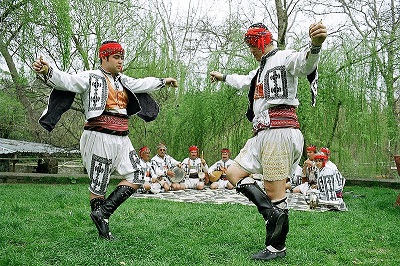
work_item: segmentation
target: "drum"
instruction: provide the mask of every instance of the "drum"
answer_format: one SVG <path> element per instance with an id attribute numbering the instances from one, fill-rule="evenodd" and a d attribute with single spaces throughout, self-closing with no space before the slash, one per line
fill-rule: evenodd
<path id="1" fill-rule="evenodd" d="M 205 176 L 205 173 L 204 172 L 200 172 L 199 171 L 198 176 L 200 180 L 204 180 Z"/>
<path id="2" fill-rule="evenodd" d="M 184 178 L 185 177 L 185 173 L 183 169 L 179 167 L 175 167 L 171 170 L 174 172 L 174 176 L 173 177 L 169 177 L 170 181 L 173 183 L 177 183 L 181 182 Z"/>
<path id="3" fill-rule="evenodd" d="M 213 170 L 212 175 L 209 176 L 209 179 L 211 182 L 215 182 L 219 180 L 223 172 L 221 171 L 214 171 Z"/>

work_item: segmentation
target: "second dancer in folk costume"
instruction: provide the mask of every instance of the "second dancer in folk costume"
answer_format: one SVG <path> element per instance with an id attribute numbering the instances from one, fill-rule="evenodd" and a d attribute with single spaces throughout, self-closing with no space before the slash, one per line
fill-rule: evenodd
<path id="1" fill-rule="evenodd" d="M 232 86 L 239 89 L 249 89 L 249 108 L 246 116 L 253 124 L 254 137 L 250 138 L 235 159 L 235 163 L 228 168 L 227 175 L 229 181 L 236 186 L 236 190 L 242 193 L 257 206 L 258 210 L 265 220 L 266 231 L 265 248 L 252 256 L 253 259 L 268 260 L 286 256 L 286 238 L 289 231 L 289 221 L 285 189 L 286 181 L 294 171 L 301 158 L 303 146 L 303 139 L 296 113 L 296 109 L 299 104 L 297 97 L 298 77 L 315 74 L 317 68 L 321 46 L 326 39 L 327 33 L 325 26 L 321 22 L 311 24 L 309 28 L 311 43 L 309 47 L 303 51 L 287 50 L 279 50 L 273 45 L 271 32 L 262 23 L 251 25 L 245 35 L 245 41 L 254 57 L 261 65 L 247 75 L 230 74 L 226 75 L 216 71 L 210 73 L 212 81 L 223 81 Z M 264 188 L 260 188 L 253 179 L 247 177 L 252 173 L 259 173 L 263 175 L 264 183 Z"/>
<path id="2" fill-rule="evenodd" d="M 114 238 L 109 229 L 109 219 L 116 209 L 133 194 L 135 190 L 141 187 L 144 181 L 144 176 L 139 162 L 139 158 L 128 136 L 128 118 L 136 114 L 148 123 L 157 117 L 159 109 L 157 104 L 147 93 L 160 89 L 168 85 L 177 86 L 177 81 L 172 78 L 161 78 L 149 77 L 138 79 L 127 76 L 122 73 L 124 57 L 124 50 L 118 42 L 112 41 L 106 41 L 100 46 L 98 56 L 102 65 L 96 70 L 85 71 L 75 74 L 70 74 L 59 70 L 51 66 L 41 58 L 37 59 L 32 66 L 33 70 L 37 72 L 46 83 L 53 88 L 49 100 L 48 106 L 39 121 L 42 126 L 51 132 L 63 113 L 69 109 L 76 94 L 80 94 L 83 104 L 86 121 L 80 143 L 80 149 L 83 162 L 90 179 L 89 191 L 90 193 L 91 217 L 98 230 L 99 236 L 109 240 Z M 124 178 L 107 198 L 105 197 L 109 183 L 110 176 L 115 170 Z"/>

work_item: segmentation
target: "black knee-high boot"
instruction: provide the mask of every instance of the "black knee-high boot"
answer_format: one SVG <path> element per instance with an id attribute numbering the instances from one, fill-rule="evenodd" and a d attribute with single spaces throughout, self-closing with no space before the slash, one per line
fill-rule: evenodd
<path id="1" fill-rule="evenodd" d="M 284 213 L 283 217 L 283 221 L 280 233 L 276 236 L 274 240 L 270 241 L 266 238 L 266 247 L 262 250 L 252 256 L 252 259 L 263 260 L 270 260 L 278 258 L 282 258 L 286 256 L 286 249 L 285 247 L 286 237 L 289 231 L 289 227 L 288 210 L 286 209 L 282 209 L 278 207 L 281 204 L 286 201 L 286 198 L 281 201 L 273 203 L 274 207 L 280 209 Z"/>
<path id="2" fill-rule="evenodd" d="M 289 231 L 289 219 L 286 219 L 282 226 L 282 229 L 280 234 L 276 239 L 271 245 L 273 247 L 278 250 L 284 250 L 286 246 L 286 238 Z M 288 216 L 288 210 L 286 209 L 284 211 Z"/>
<path id="3" fill-rule="evenodd" d="M 92 211 L 98 210 L 103 204 L 104 204 L 105 200 L 104 198 L 97 197 L 99 198 L 94 198 L 90 200 L 91 210 Z"/>
<path id="4" fill-rule="evenodd" d="M 115 190 L 110 194 L 103 204 L 98 210 L 92 211 L 90 215 L 98 230 L 100 236 L 110 240 L 112 237 L 109 230 L 108 221 L 109 218 L 120 205 L 126 200 L 134 193 L 134 189 L 128 186 L 123 185 L 117 186 Z"/>
<path id="5" fill-rule="evenodd" d="M 274 242 L 281 232 L 282 226 L 285 221 L 287 217 L 283 210 L 278 208 L 273 205 L 269 198 L 263 190 L 255 182 L 248 184 L 237 184 L 236 190 L 244 195 L 257 206 L 259 212 L 263 217 L 266 223 L 266 238 L 265 242 L 267 246 Z"/>

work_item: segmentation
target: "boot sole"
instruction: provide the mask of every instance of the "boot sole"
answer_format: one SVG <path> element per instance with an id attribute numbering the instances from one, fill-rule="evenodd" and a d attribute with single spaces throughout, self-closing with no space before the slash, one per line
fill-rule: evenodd
<path id="1" fill-rule="evenodd" d="M 286 255 L 286 251 L 281 251 L 283 252 L 269 252 L 264 255 L 259 253 L 252 256 L 251 259 L 256 260 L 262 260 L 266 261 L 275 259 L 280 258 L 284 258 Z"/>
<path id="2" fill-rule="evenodd" d="M 99 233 L 99 236 L 108 240 L 111 240 L 109 234 L 105 234 L 102 230 L 101 225 L 98 221 L 97 217 L 91 213 L 90 212 L 90 216 L 96 227 Z"/>

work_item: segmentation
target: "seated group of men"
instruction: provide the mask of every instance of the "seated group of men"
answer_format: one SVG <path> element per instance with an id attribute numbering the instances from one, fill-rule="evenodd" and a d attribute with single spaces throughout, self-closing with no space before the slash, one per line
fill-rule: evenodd
<path id="1" fill-rule="evenodd" d="M 293 174 L 286 186 L 287 190 L 296 193 L 301 193 L 305 195 L 312 193 L 317 193 L 322 200 L 333 201 L 342 200 L 343 188 L 345 184 L 345 179 L 340 172 L 335 164 L 329 159 L 330 155 L 330 150 L 325 147 L 320 148 L 319 153 L 316 146 L 311 145 L 306 148 L 308 159 L 304 162 L 303 167 L 297 166 L 297 170 Z"/>
<path id="2" fill-rule="evenodd" d="M 221 159 L 209 167 L 204 159 L 199 157 L 199 150 L 197 146 L 189 146 L 189 157 L 185 158 L 181 163 L 167 154 L 167 148 L 165 144 L 161 143 L 157 145 L 157 154 L 151 158 L 151 153 L 149 147 L 145 146 L 139 149 L 140 163 L 144 173 L 144 178 L 145 182 L 143 186 L 144 192 L 157 193 L 165 191 L 174 190 L 194 189 L 203 190 L 207 184 L 212 189 L 224 188 L 233 189 L 234 185 L 230 184 L 226 177 L 226 169 L 234 162 L 230 158 L 230 150 L 224 147 L 221 151 Z"/>
<path id="3" fill-rule="evenodd" d="M 207 184 L 212 189 L 224 188 L 229 189 L 233 189 L 234 185 L 229 182 L 226 177 L 226 169 L 234 162 L 230 157 L 230 150 L 224 147 L 221 151 L 221 159 L 209 167 L 203 157 L 199 157 L 199 150 L 197 146 L 189 146 L 189 157 L 185 158 L 182 162 L 176 160 L 167 153 L 167 148 L 165 144 L 161 143 L 157 145 L 157 154 L 151 158 L 151 153 L 149 147 L 145 146 L 139 150 L 140 163 L 143 170 L 145 182 L 143 186 L 143 192 L 157 193 L 165 191 L 174 190 L 194 189 L 203 190 Z M 311 145 L 306 148 L 308 159 L 304 162 L 303 167 L 297 166 L 297 169 L 288 180 L 286 188 L 288 192 L 308 194 L 312 192 L 318 193 L 320 198 L 331 201 L 341 199 L 345 180 L 334 163 L 329 160 L 330 152 L 328 148 L 324 147 L 318 152 L 316 146 Z M 251 175 L 256 182 L 262 183 L 259 173 Z M 263 183 L 259 185 L 263 188 Z"/>

